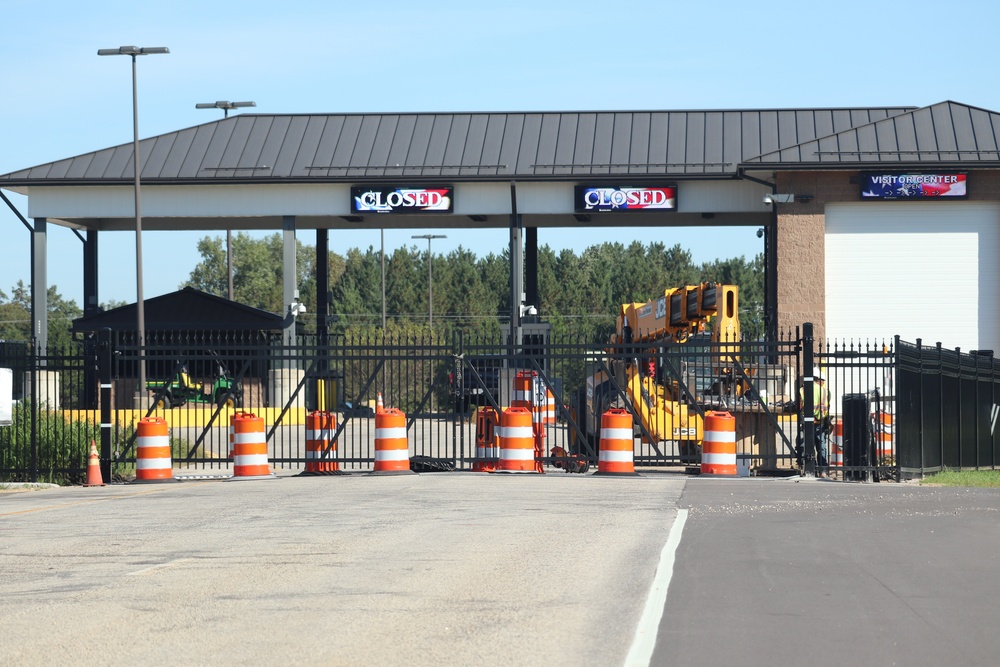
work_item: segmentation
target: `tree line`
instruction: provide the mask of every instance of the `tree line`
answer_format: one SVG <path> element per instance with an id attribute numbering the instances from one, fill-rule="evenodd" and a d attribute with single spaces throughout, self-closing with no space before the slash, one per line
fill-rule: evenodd
<path id="1" fill-rule="evenodd" d="M 540 303 L 534 305 L 542 319 L 553 323 L 555 331 L 604 332 L 613 324 L 621 303 L 647 301 L 670 287 L 711 281 L 740 286 L 741 324 L 746 334 L 756 337 L 762 334 L 763 285 L 763 256 L 741 257 L 696 264 L 688 250 L 658 242 L 606 243 L 589 247 L 580 254 L 568 249 L 557 252 L 545 244 L 538 248 L 538 287 Z M 481 257 L 463 247 L 431 257 L 434 331 L 457 329 L 487 333 L 499 331 L 500 324 L 511 313 L 508 249 Z M 382 312 L 382 258 L 380 249 L 370 246 L 365 250 L 353 248 L 344 255 L 330 253 L 328 258 L 330 327 L 342 331 L 381 326 Z M 282 238 L 277 234 L 259 240 L 240 232 L 233 238 L 234 300 L 272 312 L 282 312 Z M 387 328 L 428 325 L 428 253 L 414 245 L 393 250 L 385 255 L 385 309 Z M 226 245 L 222 237 L 205 237 L 197 244 L 201 259 L 184 284 L 222 297 L 227 294 Z M 314 248 L 298 242 L 297 267 L 300 296 L 310 311 L 303 317 L 307 327 L 314 328 L 317 298 Z"/>
<path id="2" fill-rule="evenodd" d="M 668 247 L 661 242 L 635 243 L 607 243 L 591 246 L 579 254 L 567 249 L 556 252 L 547 245 L 538 247 L 538 287 L 540 303 L 535 304 L 542 319 L 552 323 L 555 332 L 574 331 L 584 335 L 605 336 L 622 303 L 647 301 L 670 287 L 711 281 L 740 286 L 741 328 L 751 338 L 762 335 L 763 255 L 748 259 L 741 257 L 695 264 L 690 253 L 679 245 Z M 508 251 L 481 257 L 461 247 L 450 252 L 431 256 L 434 332 L 459 329 L 484 334 L 496 334 L 511 311 Z M 382 259 L 380 250 L 371 246 L 364 250 L 353 248 L 344 255 L 331 252 L 328 257 L 330 329 L 337 331 L 368 330 L 382 326 Z M 283 313 L 283 242 L 280 233 L 257 239 L 241 232 L 233 236 L 234 300 L 270 312 Z M 428 253 L 414 246 L 395 249 L 385 257 L 385 305 L 387 329 L 403 332 L 428 326 Z M 201 259 L 178 289 L 188 286 L 225 298 L 229 290 L 225 238 L 204 236 L 196 245 Z M 30 340 L 30 287 L 19 281 L 9 296 L 0 290 L 0 340 Z M 315 248 L 297 241 L 297 283 L 308 312 L 301 318 L 308 330 L 316 330 L 317 293 Z M 74 300 L 65 300 L 54 285 L 48 291 L 50 348 L 70 342 L 69 326 L 83 313 Z M 103 303 L 106 309 L 123 303 Z"/>

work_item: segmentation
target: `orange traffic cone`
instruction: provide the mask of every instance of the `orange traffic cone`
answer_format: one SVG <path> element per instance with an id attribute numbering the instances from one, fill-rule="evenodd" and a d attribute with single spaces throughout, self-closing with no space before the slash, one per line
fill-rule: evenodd
<path id="1" fill-rule="evenodd" d="M 88 459 L 87 480 L 84 486 L 104 486 L 100 465 L 100 461 L 95 442 L 92 439 Z"/>
<path id="2" fill-rule="evenodd" d="M 381 392 L 377 392 L 376 414 L 383 414 L 385 410 L 382 396 Z"/>

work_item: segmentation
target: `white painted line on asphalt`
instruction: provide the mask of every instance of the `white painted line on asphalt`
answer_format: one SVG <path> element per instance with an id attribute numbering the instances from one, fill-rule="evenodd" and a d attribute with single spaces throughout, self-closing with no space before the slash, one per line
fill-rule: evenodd
<path id="1" fill-rule="evenodd" d="M 143 569 L 128 573 L 126 576 L 139 576 L 147 574 L 169 567 L 193 560 L 190 558 L 182 558 L 171 561 L 151 566 Z"/>
<path id="2" fill-rule="evenodd" d="M 648 667 L 655 647 L 658 629 L 666 603 L 668 589 L 673 573 L 676 551 L 679 545 L 688 513 L 686 509 L 680 509 L 672 526 L 666 542 L 661 553 L 655 576 L 631 647 L 624 663 L 625 667 Z"/>

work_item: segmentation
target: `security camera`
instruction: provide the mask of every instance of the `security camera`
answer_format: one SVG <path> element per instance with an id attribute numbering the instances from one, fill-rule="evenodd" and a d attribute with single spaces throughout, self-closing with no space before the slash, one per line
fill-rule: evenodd
<path id="1" fill-rule="evenodd" d="M 764 228 L 759 228 L 756 232 L 757 239 L 758 238 L 763 238 L 765 232 Z"/>
<path id="2" fill-rule="evenodd" d="M 785 204 L 795 202 L 795 194 L 784 194 L 772 193 L 770 194 L 765 194 L 763 198 L 763 203 L 767 205 L 780 203 Z"/>

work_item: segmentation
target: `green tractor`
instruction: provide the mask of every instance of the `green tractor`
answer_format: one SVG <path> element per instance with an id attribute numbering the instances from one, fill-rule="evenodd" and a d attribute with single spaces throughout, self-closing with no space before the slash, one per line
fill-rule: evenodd
<path id="1" fill-rule="evenodd" d="M 169 382 L 147 381 L 147 390 L 153 393 L 156 407 L 160 409 L 168 409 L 182 406 L 188 403 L 212 404 L 229 408 L 242 407 L 243 399 L 242 387 L 229 375 L 222 363 L 217 363 L 217 373 L 212 382 L 198 383 L 191 378 L 186 364 L 182 365 L 173 378 Z"/>

